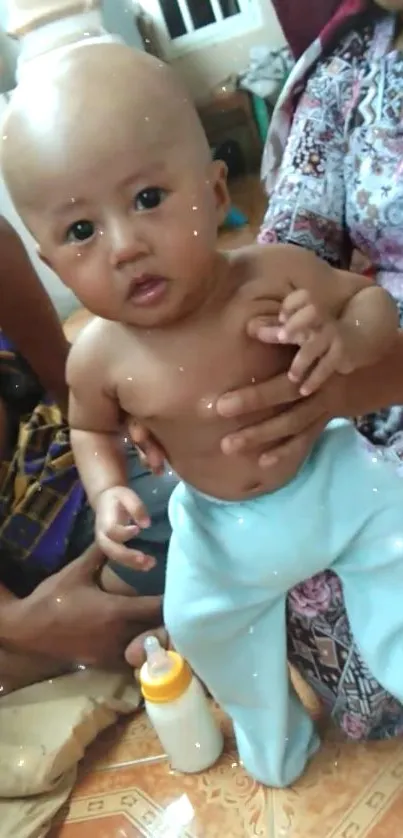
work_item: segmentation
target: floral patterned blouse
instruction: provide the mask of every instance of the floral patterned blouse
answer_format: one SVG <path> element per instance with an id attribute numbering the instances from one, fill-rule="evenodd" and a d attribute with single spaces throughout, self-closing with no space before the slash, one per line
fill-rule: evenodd
<path id="1" fill-rule="evenodd" d="M 312 250 L 336 266 L 349 266 L 354 248 L 362 252 L 371 262 L 376 274 L 376 281 L 390 291 L 398 302 L 403 327 L 403 52 L 394 50 L 395 19 L 394 15 L 386 15 L 379 20 L 363 23 L 361 29 L 348 33 L 329 56 L 321 59 L 309 79 L 298 105 L 279 175 L 261 231 L 260 240 L 265 242 L 288 241 Z M 377 444 L 390 446 L 403 458 L 403 407 L 398 406 L 359 421 L 360 429 Z"/>

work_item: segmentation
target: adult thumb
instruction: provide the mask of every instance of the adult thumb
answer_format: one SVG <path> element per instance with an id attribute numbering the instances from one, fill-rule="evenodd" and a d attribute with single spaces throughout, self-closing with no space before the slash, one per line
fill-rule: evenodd
<path id="1" fill-rule="evenodd" d="M 157 637 L 161 645 L 165 648 L 169 648 L 169 637 L 165 628 L 161 626 L 161 627 L 153 630 L 149 630 L 144 632 L 131 641 L 125 652 L 125 657 L 128 664 L 134 668 L 137 669 L 141 667 L 145 660 L 144 642 L 148 636 L 153 636 Z"/>
<path id="2" fill-rule="evenodd" d="M 70 566 L 72 572 L 77 574 L 82 578 L 93 578 L 96 573 L 101 569 L 105 561 L 105 557 L 98 545 L 94 542 L 86 549 L 84 553 L 73 561 Z"/>

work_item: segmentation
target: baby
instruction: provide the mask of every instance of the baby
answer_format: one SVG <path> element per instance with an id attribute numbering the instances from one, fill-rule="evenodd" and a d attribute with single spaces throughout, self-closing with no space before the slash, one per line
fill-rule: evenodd
<path id="1" fill-rule="evenodd" d="M 358 276 L 335 271 L 312 255 L 291 246 L 255 246 L 230 253 L 217 251 L 217 229 L 229 209 L 225 165 L 212 160 L 197 114 L 171 71 L 159 62 L 117 44 L 76 47 L 55 60 L 47 77 L 31 75 L 14 95 L 4 130 L 2 159 L 6 180 L 18 210 L 37 241 L 41 256 L 97 317 L 75 343 L 69 362 L 71 440 L 82 480 L 96 515 L 97 539 L 112 562 L 103 574 L 103 587 L 120 586 L 119 565 L 132 562 L 147 571 L 153 558 L 131 550 L 124 543 L 149 523 L 146 509 L 127 486 L 122 427 L 128 416 L 140 422 L 166 452 L 167 461 L 182 480 L 171 498 L 170 515 L 173 531 L 167 567 L 165 620 L 173 641 L 233 720 L 240 755 L 248 772 L 264 783 L 281 787 L 294 782 L 319 744 L 312 723 L 293 691 L 288 678 L 285 623 L 286 592 L 296 584 L 331 566 L 342 579 L 350 621 L 362 652 L 375 677 L 401 701 L 403 697 L 403 621 L 401 603 L 403 584 L 403 485 L 390 466 L 365 449 L 347 422 L 327 428 L 311 453 L 261 469 L 256 452 L 226 456 L 219 445 L 223 436 L 240 428 L 239 422 L 218 417 L 215 400 L 224 392 L 288 371 L 307 396 L 336 371 L 344 373 L 372 361 L 389 349 L 397 334 L 397 314 L 388 295 Z M 249 320 L 269 313 L 273 318 L 273 347 L 263 346 L 246 335 Z M 38 83 L 44 110 L 38 115 Z"/>

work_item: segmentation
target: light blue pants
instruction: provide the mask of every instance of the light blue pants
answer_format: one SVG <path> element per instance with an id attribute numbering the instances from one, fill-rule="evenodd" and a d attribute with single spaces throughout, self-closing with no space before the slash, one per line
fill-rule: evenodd
<path id="1" fill-rule="evenodd" d="M 403 703 L 403 482 L 391 465 L 367 450 L 351 426 L 340 422 L 325 431 L 312 454 L 293 481 L 278 491 L 243 503 L 223 502 L 205 496 L 182 483 L 175 489 L 170 502 L 170 517 L 173 531 L 169 551 L 164 605 L 166 626 L 178 651 L 183 654 L 233 721 L 240 756 L 247 771 L 264 784 L 279 787 L 290 785 L 303 771 L 307 761 L 320 744 L 312 723 L 291 687 L 287 666 L 286 617 L 286 594 L 293 586 L 331 566 L 341 579 L 350 625 L 363 657 L 377 681 Z"/>

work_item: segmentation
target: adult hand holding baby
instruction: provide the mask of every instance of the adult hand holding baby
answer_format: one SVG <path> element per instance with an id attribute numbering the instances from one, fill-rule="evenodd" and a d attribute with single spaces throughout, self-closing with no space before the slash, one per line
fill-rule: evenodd
<path id="1" fill-rule="evenodd" d="M 328 422 L 337 415 L 345 415 L 347 376 L 335 375 L 325 383 L 321 389 L 308 397 L 301 397 L 299 383 L 291 381 L 287 371 L 267 380 L 223 395 L 217 402 L 217 412 L 225 418 L 244 417 L 266 409 L 270 415 L 268 419 L 256 425 L 250 424 L 237 433 L 223 438 L 222 450 L 229 455 L 243 451 L 252 451 L 266 446 L 268 450 L 259 456 L 262 467 L 269 466 L 274 459 L 299 457 L 299 452 L 304 451 L 314 442 Z M 273 344 L 273 321 L 262 316 L 249 321 L 248 330 L 249 336 L 264 343 Z"/>

